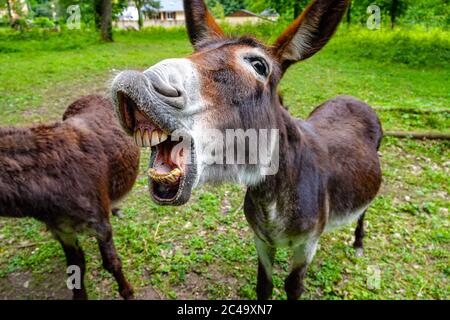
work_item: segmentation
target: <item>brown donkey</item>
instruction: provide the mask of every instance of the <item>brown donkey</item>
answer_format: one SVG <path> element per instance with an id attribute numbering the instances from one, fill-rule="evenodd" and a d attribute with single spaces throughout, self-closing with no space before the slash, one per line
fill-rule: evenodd
<path id="1" fill-rule="evenodd" d="M 109 217 L 113 204 L 120 200 L 132 189 L 138 174 L 140 151 L 123 131 L 115 117 L 112 102 L 100 96 L 87 96 L 73 103 L 64 114 L 64 121 L 46 125 L 41 125 L 28 128 L 0 128 L 0 216 L 17 218 L 24 217 L 32 217 L 45 223 L 56 239 L 60 242 L 65 253 L 68 266 L 78 266 L 81 273 L 81 286 L 73 289 L 73 299 L 86 299 L 87 295 L 83 280 L 86 268 L 84 253 L 77 240 L 77 233 L 84 230 L 91 232 L 97 239 L 105 268 L 114 275 L 118 283 L 121 296 L 126 299 L 133 298 L 133 290 L 122 272 L 121 261 L 116 252 Z"/>
<path id="2" fill-rule="evenodd" d="M 273 290 L 272 266 L 277 246 L 288 246 L 294 251 L 292 271 L 284 284 L 289 299 L 298 299 L 303 290 L 303 282 L 308 266 L 313 258 L 320 237 L 324 232 L 359 219 L 354 247 L 361 251 L 362 247 L 364 212 L 376 196 L 381 183 L 381 170 L 377 151 L 382 137 L 381 124 L 375 112 L 367 105 L 351 97 L 338 97 L 319 106 L 306 121 L 293 118 L 283 106 L 277 91 L 278 84 L 289 66 L 298 61 L 304 60 L 316 53 L 327 43 L 337 27 L 348 5 L 347 0 L 315 0 L 289 27 L 272 46 L 267 46 L 252 37 L 232 38 L 226 37 L 214 20 L 202 0 L 184 0 L 188 32 L 196 52 L 185 59 L 165 60 L 144 72 L 127 71 L 118 75 L 112 84 L 112 91 L 122 125 L 140 145 L 154 147 L 149 172 L 149 184 L 152 197 L 158 204 L 179 205 L 188 202 L 193 188 L 203 183 L 229 181 L 242 183 L 248 187 L 244 208 L 247 219 L 254 231 L 259 259 L 257 294 L 260 299 L 270 298 Z M 246 147 L 254 146 L 248 140 L 251 130 L 262 132 L 270 130 L 278 133 L 268 140 L 270 147 L 268 154 L 270 162 L 279 162 L 277 171 L 267 174 L 261 162 L 234 162 L 235 140 L 226 138 L 230 130 L 245 132 L 244 157 L 247 161 L 252 154 Z"/>

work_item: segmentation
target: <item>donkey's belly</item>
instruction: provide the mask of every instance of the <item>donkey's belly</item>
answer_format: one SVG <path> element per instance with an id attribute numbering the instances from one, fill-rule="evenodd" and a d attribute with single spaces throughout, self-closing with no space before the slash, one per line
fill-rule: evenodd
<path id="1" fill-rule="evenodd" d="M 324 232 L 329 232 L 339 228 L 350 224 L 358 220 L 361 216 L 367 209 L 370 205 L 367 205 L 363 207 L 354 211 L 350 211 L 345 213 L 340 213 L 330 212 L 329 218 L 326 226 Z"/>

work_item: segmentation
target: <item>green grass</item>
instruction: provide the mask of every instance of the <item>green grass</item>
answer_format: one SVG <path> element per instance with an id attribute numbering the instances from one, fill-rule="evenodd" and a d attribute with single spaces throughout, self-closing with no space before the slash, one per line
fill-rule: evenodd
<path id="1" fill-rule="evenodd" d="M 306 299 L 444 299 L 450 297 L 449 276 L 450 246 L 449 191 L 450 144 L 446 142 L 420 142 L 387 138 L 382 145 L 384 179 L 383 190 L 368 212 L 367 222 L 366 255 L 355 259 L 352 247 L 354 225 L 324 236 L 308 274 Z M 118 252 L 122 258 L 126 272 L 141 297 L 148 298 L 152 287 L 164 298 L 255 298 L 256 255 L 251 232 L 240 209 L 245 190 L 238 186 L 205 187 L 196 191 L 190 204 L 179 208 L 158 207 L 149 199 L 144 172 L 148 156 L 144 154 L 141 165 L 141 174 L 132 193 L 122 205 L 126 219 L 112 218 Z M 0 31 L 0 125 L 18 125 L 59 119 L 67 105 L 81 95 L 93 92 L 106 92 L 109 80 L 121 69 L 144 69 L 164 58 L 181 57 L 191 53 L 191 48 L 183 29 L 168 31 L 151 29 L 144 32 L 125 32 L 116 34 L 116 42 L 111 44 L 97 43 L 95 34 L 65 33 L 11 34 Z M 380 108 L 450 109 L 450 71 L 448 55 L 450 48 L 448 33 L 405 31 L 380 33 L 342 28 L 326 49 L 315 57 L 291 69 L 279 88 L 294 116 L 305 116 L 318 104 L 338 94 L 353 95 Z M 0 297 L 29 298 L 71 296 L 59 289 L 64 287 L 64 257 L 58 244 L 52 240 L 42 224 L 30 219 L 10 220 L 2 218 L 0 222 Z M 385 129 L 449 132 L 449 114 L 420 114 L 397 112 L 379 112 Z M 116 284 L 102 268 L 95 240 L 84 236 L 82 240 L 88 261 L 87 285 L 91 298 L 117 298 Z M 275 299 L 285 298 L 282 281 L 289 271 L 289 253 L 282 249 L 277 256 L 275 279 Z M 371 267 L 381 271 L 380 288 L 370 289 L 367 284 Z M 32 279 L 28 289 L 23 287 L 25 279 Z M 433 38 L 438 48 L 433 49 Z"/>

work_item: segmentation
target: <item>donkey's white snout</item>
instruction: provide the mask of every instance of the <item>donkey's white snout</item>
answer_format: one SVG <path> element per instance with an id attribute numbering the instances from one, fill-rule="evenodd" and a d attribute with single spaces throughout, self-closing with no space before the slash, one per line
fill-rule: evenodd
<path id="1" fill-rule="evenodd" d="M 197 104 L 200 97 L 199 83 L 196 69 L 192 63 L 187 59 L 169 59 L 161 62 L 144 72 L 145 75 L 150 82 L 154 90 L 160 97 L 164 101 L 170 105 L 177 108 L 189 109 L 189 107 Z"/>

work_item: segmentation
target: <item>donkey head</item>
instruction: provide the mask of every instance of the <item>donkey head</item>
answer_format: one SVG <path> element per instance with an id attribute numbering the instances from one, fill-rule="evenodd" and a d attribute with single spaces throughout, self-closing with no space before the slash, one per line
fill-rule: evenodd
<path id="1" fill-rule="evenodd" d="M 202 0 L 184 0 L 188 34 L 195 50 L 193 54 L 183 59 L 171 59 L 163 61 L 144 72 L 126 71 L 118 75 L 111 86 L 119 118 L 124 128 L 135 137 L 136 142 L 143 147 L 152 147 L 149 175 L 151 193 L 154 200 L 159 204 L 180 205 L 189 201 L 193 187 L 204 182 L 235 181 L 250 185 L 260 183 L 265 178 L 258 163 L 238 163 L 227 158 L 228 151 L 236 149 L 228 139 L 222 140 L 228 130 L 268 130 L 280 128 L 282 108 L 277 91 L 278 84 L 288 67 L 294 63 L 308 58 L 320 50 L 328 41 L 334 32 L 347 7 L 348 0 L 315 0 L 287 29 L 271 47 L 251 37 L 233 38 L 227 37 L 215 21 Z M 219 145 L 225 150 L 219 157 L 216 147 L 213 153 L 210 147 Z M 270 150 L 268 155 L 273 155 L 275 151 L 273 140 L 269 138 Z M 244 158 L 249 158 L 248 150 Z M 223 158 L 219 164 L 217 158 Z"/>

